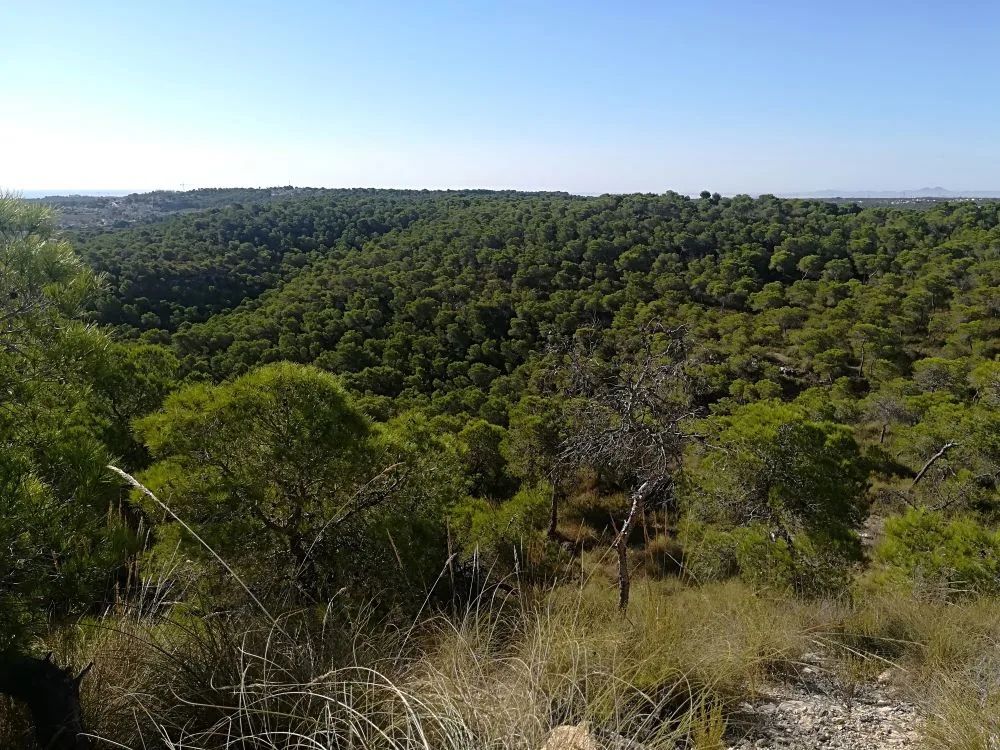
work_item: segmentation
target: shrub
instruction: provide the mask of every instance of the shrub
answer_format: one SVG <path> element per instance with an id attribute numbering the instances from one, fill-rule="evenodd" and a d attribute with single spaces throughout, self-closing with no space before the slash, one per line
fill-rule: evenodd
<path id="1" fill-rule="evenodd" d="M 915 509 L 887 520 L 883 539 L 876 549 L 876 558 L 884 568 L 887 580 L 904 581 L 918 589 L 926 591 L 937 590 L 950 597 L 970 592 L 993 593 L 1000 591 L 1000 534 L 986 528 L 971 517 L 948 518 L 940 512 Z"/>
<path id="2" fill-rule="evenodd" d="M 473 497 L 456 506 L 451 515 L 451 526 L 465 556 L 496 574 L 526 573 L 529 578 L 548 579 L 560 565 L 562 555 L 557 546 L 547 541 L 544 535 L 549 513 L 551 488 L 546 482 L 519 490 L 510 500 L 498 503 Z"/>
<path id="3" fill-rule="evenodd" d="M 770 585 L 789 580 L 799 593 L 815 594 L 840 588 L 847 580 L 850 564 L 861 555 L 857 531 L 864 517 L 868 467 L 849 428 L 839 424 L 815 421 L 799 406 L 773 402 L 760 402 L 737 408 L 731 415 L 710 417 L 699 425 L 706 438 L 690 451 L 680 487 L 686 515 L 702 523 L 715 524 L 733 540 L 722 545 L 733 550 L 722 557 L 735 555 L 741 577 L 753 583 L 763 581 Z M 725 540 L 725 535 L 703 540 L 714 548 Z"/>
<path id="4" fill-rule="evenodd" d="M 695 581 L 704 582 L 738 578 L 757 589 L 792 590 L 810 596 L 839 592 L 848 585 L 854 549 L 840 546 L 833 540 L 815 539 L 804 533 L 794 536 L 792 548 L 784 538 L 776 537 L 762 524 L 726 529 L 688 519 L 681 526 L 685 570 Z"/>

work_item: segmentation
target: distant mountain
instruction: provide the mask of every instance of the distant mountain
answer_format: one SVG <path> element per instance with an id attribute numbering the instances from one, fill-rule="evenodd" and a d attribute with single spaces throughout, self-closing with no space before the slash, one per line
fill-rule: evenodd
<path id="1" fill-rule="evenodd" d="M 103 228 L 121 228 L 135 224 L 157 221 L 173 215 L 230 206 L 242 203 L 269 203 L 280 199 L 311 196 L 323 193 L 323 189 L 284 186 L 260 189 L 252 188 L 214 188 L 179 191 L 162 190 L 143 193 L 122 194 L 109 191 L 98 195 L 80 191 L 67 195 L 46 194 L 40 197 L 27 197 L 32 201 L 47 204 L 57 210 L 57 221 L 60 227 L 68 229 Z"/>
<path id="2" fill-rule="evenodd" d="M 137 191 L 109 189 L 100 190 L 96 189 L 77 190 L 55 189 L 48 189 L 46 190 L 27 190 L 19 191 L 21 196 L 28 199 L 55 198 L 86 197 L 123 196 L 134 193 Z"/>
<path id="3" fill-rule="evenodd" d="M 815 191 L 807 191 L 781 194 L 781 197 L 819 198 L 894 199 L 937 198 L 1000 198 L 1000 190 L 982 191 L 960 190 L 956 191 L 937 186 L 911 190 L 893 191 L 830 189 Z"/>

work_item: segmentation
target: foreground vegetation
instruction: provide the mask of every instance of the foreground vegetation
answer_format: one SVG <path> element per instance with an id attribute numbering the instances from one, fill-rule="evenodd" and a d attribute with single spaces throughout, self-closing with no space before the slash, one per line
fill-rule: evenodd
<path id="1" fill-rule="evenodd" d="M 608 586 L 596 582 L 533 594 L 528 602 L 513 595 L 480 601 L 460 611 L 421 617 L 402 631 L 374 620 L 352 621 L 334 605 L 323 612 L 290 612 L 274 623 L 247 610 L 208 613 L 196 606 L 157 615 L 132 609 L 85 621 L 49 640 L 64 661 L 95 664 L 82 689 L 87 723 L 94 733 L 127 747 L 214 748 L 224 747 L 539 748 L 553 726 L 589 721 L 604 742 L 621 736 L 651 747 L 723 748 L 723 736 L 737 737 L 751 728 L 732 718 L 739 704 L 760 687 L 802 671 L 807 655 L 821 651 L 831 656 L 843 690 L 834 698 L 849 704 L 853 688 L 896 665 L 894 680 L 926 715 L 926 748 L 990 748 L 998 732 L 997 647 L 1000 604 L 992 599 L 956 604 L 892 597 L 865 602 L 803 601 L 752 590 L 737 581 L 690 587 L 678 583 L 648 581 L 636 586 L 629 617 L 622 621 Z M 0 736 L 8 747 L 21 747 L 28 729 L 21 714 L 6 711 L 0 724 Z"/>
<path id="2" fill-rule="evenodd" d="M 943 204 L 921 213 L 762 197 L 611 196 L 345 191 L 227 208 L 79 238 L 80 256 L 54 230 L 44 208 L 0 199 L 0 493 L 0 692 L 17 700 L 0 708 L 4 746 L 25 745 L 31 725 L 50 747 L 85 748 L 85 729 L 110 747 L 539 747 L 552 726 L 586 720 L 606 739 L 618 734 L 652 747 L 714 747 L 741 730 L 734 708 L 765 683 L 795 672 L 806 653 L 823 652 L 843 685 L 871 679 L 893 665 L 926 714 L 929 746 L 987 748 L 997 741 L 1000 428 L 1000 206 Z"/>

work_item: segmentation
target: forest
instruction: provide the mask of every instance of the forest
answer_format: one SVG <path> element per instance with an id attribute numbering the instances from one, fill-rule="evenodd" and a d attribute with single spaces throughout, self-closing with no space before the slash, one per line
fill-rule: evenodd
<path id="1" fill-rule="evenodd" d="M 888 685 L 921 715 L 920 747 L 989 749 L 1000 730 L 1000 202 L 942 202 L 920 209 L 712 193 L 579 196 L 562 193 L 353 189 L 223 196 L 153 220 L 62 228 L 49 207 L 8 195 L 0 200 L 0 745 L 13 748 L 511 748 L 561 750 L 546 740 L 557 727 L 587 726 L 596 747 L 729 749 L 753 734 L 743 707 L 770 685 L 817 666 L 849 704 L 874 684 Z"/>

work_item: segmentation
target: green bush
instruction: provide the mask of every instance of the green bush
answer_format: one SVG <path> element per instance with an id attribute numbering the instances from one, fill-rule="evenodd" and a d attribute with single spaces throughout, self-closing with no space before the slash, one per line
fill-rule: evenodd
<path id="1" fill-rule="evenodd" d="M 737 577 L 755 587 L 768 588 L 788 588 L 794 580 L 794 565 L 786 542 L 781 539 L 773 539 L 764 527 L 755 525 L 727 530 L 712 525 L 695 522 L 682 523 L 681 535 L 683 540 L 686 570 L 697 582 L 719 581 Z"/>
<path id="2" fill-rule="evenodd" d="M 684 552 L 685 571 L 692 579 L 699 583 L 724 580 L 738 576 L 739 572 L 735 539 L 733 534 L 708 524 L 687 519 L 679 526 L 679 536 Z"/>
<path id="3" fill-rule="evenodd" d="M 738 578 L 755 588 L 794 591 L 808 595 L 820 595 L 842 591 L 849 581 L 851 565 L 854 560 L 853 549 L 826 538 L 816 539 L 801 533 L 794 538 L 792 550 L 786 540 L 775 536 L 764 525 L 755 524 L 727 530 L 713 525 L 687 520 L 680 526 L 686 572 L 696 581 L 705 582 Z"/>
<path id="4" fill-rule="evenodd" d="M 521 490 L 508 501 L 497 503 L 477 498 L 471 498 L 457 506 L 453 513 L 453 520 L 463 547 L 466 551 L 471 552 L 478 548 L 485 550 L 515 543 L 532 535 L 544 527 L 547 518 L 550 499 L 548 486 L 539 485 Z"/>
<path id="5" fill-rule="evenodd" d="M 1000 593 L 1000 533 L 990 530 L 971 517 L 947 518 L 943 513 L 915 509 L 887 520 L 883 539 L 876 549 L 875 558 L 883 567 L 883 578 L 887 581 L 903 582 L 926 591 L 936 590 L 949 597 L 970 593 Z"/>
<path id="6" fill-rule="evenodd" d="M 560 549 L 545 538 L 544 532 L 549 515 L 551 488 L 546 482 L 519 490 L 510 500 L 498 503 L 473 497 L 455 507 L 451 515 L 451 526 L 465 556 L 499 575 L 512 572 L 525 573 L 532 578 L 548 580 L 562 562 L 563 554 Z"/>

